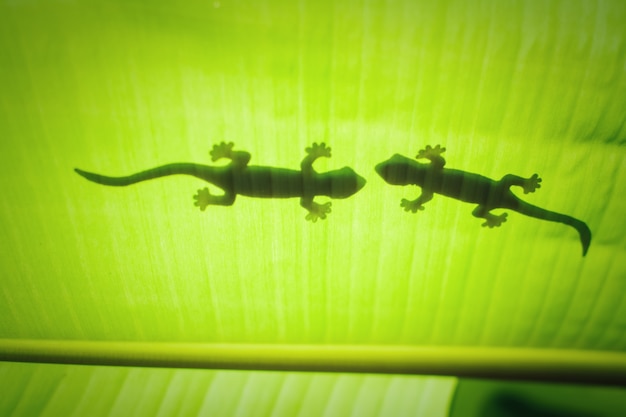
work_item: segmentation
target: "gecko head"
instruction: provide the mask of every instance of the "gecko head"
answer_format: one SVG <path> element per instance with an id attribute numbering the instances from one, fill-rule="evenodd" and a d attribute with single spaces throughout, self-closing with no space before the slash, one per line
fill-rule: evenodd
<path id="1" fill-rule="evenodd" d="M 331 194 L 333 198 L 346 198 L 352 196 L 363 188 L 366 184 L 366 180 L 355 172 L 351 167 L 344 167 L 340 169 L 329 172 Z"/>
<path id="2" fill-rule="evenodd" d="M 375 170 L 386 182 L 392 185 L 408 185 L 409 169 L 413 161 L 399 154 L 395 154 L 391 158 L 376 165 Z"/>

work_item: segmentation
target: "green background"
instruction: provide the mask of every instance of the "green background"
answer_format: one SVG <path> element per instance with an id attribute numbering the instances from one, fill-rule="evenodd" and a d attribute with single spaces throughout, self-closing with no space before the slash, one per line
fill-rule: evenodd
<path id="1" fill-rule="evenodd" d="M 22 338 L 196 342 L 508 346 L 622 351 L 626 349 L 626 198 L 626 3 L 619 1 L 179 1 L 1 1 L 0 6 L 0 338 Z M 192 177 L 173 177 L 122 188 L 100 187 L 74 174 L 73 167 L 111 175 L 125 175 L 170 162 L 210 163 L 210 146 L 225 140 L 252 154 L 252 164 L 298 168 L 306 146 L 323 141 L 333 148 L 333 158 L 315 163 L 318 172 L 350 165 L 369 182 L 351 199 L 334 201 L 329 218 L 311 225 L 297 200 L 267 200 L 239 197 L 232 207 L 209 207 L 205 213 L 193 206 L 192 194 L 207 184 Z M 530 203 L 584 220 L 594 233 L 588 256 L 583 258 L 575 230 L 512 213 L 501 229 L 485 229 L 471 214 L 473 206 L 438 196 L 415 216 L 400 209 L 400 198 L 416 198 L 418 188 L 388 186 L 372 168 L 396 152 L 412 157 L 427 144 L 445 146 L 448 166 L 498 178 L 508 173 L 542 176 L 543 188 L 522 198 Z"/>

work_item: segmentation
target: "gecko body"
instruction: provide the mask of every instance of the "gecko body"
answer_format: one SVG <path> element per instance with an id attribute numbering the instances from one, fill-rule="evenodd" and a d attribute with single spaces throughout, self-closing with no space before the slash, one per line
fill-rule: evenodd
<path id="1" fill-rule="evenodd" d="M 476 217 L 485 219 L 483 226 L 492 228 L 500 226 L 507 218 L 507 214 L 493 215 L 491 209 L 509 209 L 534 218 L 566 224 L 574 228 L 579 233 L 583 256 L 587 253 L 591 240 L 591 232 L 587 225 L 582 221 L 567 215 L 547 210 L 530 204 L 520 199 L 510 189 L 511 185 L 522 187 L 525 193 L 530 193 L 541 187 L 541 180 L 536 173 L 528 179 L 508 174 L 498 181 L 478 174 L 453 169 L 445 168 L 445 159 L 440 155 L 446 150 L 438 145 L 433 148 L 429 145 L 415 157 L 429 159 L 431 163 L 421 163 L 397 153 L 375 167 L 376 172 L 388 183 L 394 185 L 416 185 L 422 188 L 422 194 L 415 200 L 402 199 L 401 206 L 407 211 L 416 212 L 424 209 L 423 204 L 431 200 L 434 194 L 439 194 L 477 205 L 472 214 Z"/>
<path id="2" fill-rule="evenodd" d="M 128 176 L 118 177 L 111 177 L 75 169 L 78 174 L 95 183 L 111 186 L 125 186 L 152 179 L 173 175 L 190 175 L 211 183 L 223 190 L 224 195 L 211 195 L 208 188 L 200 189 L 194 197 L 196 206 L 204 211 L 208 205 L 228 206 L 233 204 L 237 195 L 261 198 L 290 198 L 299 197 L 301 206 L 310 212 L 305 218 L 314 222 L 319 218 L 324 219 L 331 210 L 331 203 L 319 204 L 313 201 L 316 196 L 324 196 L 340 199 L 350 197 L 361 189 L 367 182 L 353 170 L 347 167 L 318 174 L 311 165 L 318 157 L 331 157 L 331 149 L 323 144 L 316 144 L 306 149 L 307 155 L 301 162 L 301 169 L 297 170 L 267 166 L 256 166 L 248 165 L 251 155 L 244 151 L 233 151 L 233 143 L 222 143 L 214 146 L 211 154 L 213 162 L 225 157 L 231 160 L 229 164 L 222 166 L 214 166 L 191 163 L 173 163 L 146 170 Z"/>

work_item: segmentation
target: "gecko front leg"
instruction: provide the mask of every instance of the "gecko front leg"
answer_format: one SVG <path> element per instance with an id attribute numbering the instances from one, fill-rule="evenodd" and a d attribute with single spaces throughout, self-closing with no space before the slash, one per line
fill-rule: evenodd
<path id="1" fill-rule="evenodd" d="M 311 147 L 307 147 L 305 150 L 307 154 L 301 163 L 301 169 L 304 183 L 312 183 L 312 178 L 318 174 L 315 171 L 312 166 L 313 162 L 320 157 L 331 157 L 331 148 L 327 147 L 325 143 L 313 143 Z M 314 223 L 319 219 L 325 219 L 331 211 L 331 202 L 320 204 L 313 201 L 315 194 L 311 195 L 306 195 L 301 198 L 300 205 L 309 212 L 306 216 L 305 219 Z M 304 189 L 310 188 L 307 184 Z"/>
<path id="2" fill-rule="evenodd" d="M 302 197 L 299 204 L 309 212 L 306 216 L 305 219 L 314 223 L 319 219 L 325 219 L 331 211 L 331 203 L 329 202 L 323 204 L 319 204 L 313 201 L 313 198 L 308 198 Z"/>
<path id="3" fill-rule="evenodd" d="M 410 212 L 417 213 L 418 210 L 424 210 L 423 204 L 429 201 L 433 198 L 433 193 L 422 190 L 422 193 L 417 199 L 413 200 L 401 199 L 401 207 L 403 207 L 405 211 Z"/>
<path id="4" fill-rule="evenodd" d="M 433 168 L 442 169 L 445 165 L 446 161 L 441 155 L 445 152 L 446 148 L 439 145 L 436 145 L 434 148 L 427 144 L 426 148 L 419 151 L 415 159 L 429 159 Z"/>
<path id="5" fill-rule="evenodd" d="M 304 174 L 310 174 L 315 171 L 312 166 L 313 162 L 320 157 L 331 157 L 331 148 L 327 147 L 325 143 L 313 143 L 311 147 L 305 148 L 307 155 L 301 162 L 301 169 Z"/>

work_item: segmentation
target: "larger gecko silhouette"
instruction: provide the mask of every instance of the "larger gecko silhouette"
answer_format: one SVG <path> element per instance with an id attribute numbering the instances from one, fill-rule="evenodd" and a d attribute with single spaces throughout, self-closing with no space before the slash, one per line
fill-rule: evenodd
<path id="1" fill-rule="evenodd" d="M 233 204 L 237 195 L 265 198 L 286 198 L 299 197 L 301 206 L 309 212 L 305 219 L 315 222 L 320 218 L 324 220 L 331 209 L 331 202 L 319 204 L 313 201 L 315 196 L 326 196 L 340 199 L 350 197 L 361 189 L 367 181 L 348 167 L 321 173 L 315 171 L 311 165 L 318 157 L 331 157 L 331 148 L 322 143 L 314 143 L 311 148 L 306 148 L 307 156 L 301 161 L 301 170 L 295 170 L 265 166 L 253 166 L 247 165 L 252 156 L 246 151 L 233 151 L 233 143 L 222 143 L 214 146 L 210 153 L 213 162 L 226 157 L 232 161 L 226 166 L 210 166 L 191 163 L 174 163 L 158 167 L 123 177 L 111 177 L 75 169 L 78 174 L 95 183 L 112 186 L 125 186 L 160 177 L 179 174 L 190 175 L 204 180 L 222 189 L 223 195 L 211 195 L 208 188 L 200 189 L 194 197 L 196 204 L 203 212 L 208 205 L 216 205 L 229 206 Z"/>
<path id="2" fill-rule="evenodd" d="M 585 223 L 572 217 L 540 208 L 523 201 L 511 192 L 510 187 L 515 185 L 523 188 L 525 194 L 540 188 L 541 180 L 536 173 L 529 178 L 508 174 L 498 181 L 473 173 L 445 168 L 445 159 L 440 155 L 446 150 L 438 145 L 433 148 L 428 146 L 415 157 L 429 159 L 431 163 L 423 164 L 398 154 L 379 164 L 374 169 L 388 183 L 394 185 L 419 185 L 422 189 L 421 195 L 414 200 L 401 199 L 401 206 L 407 211 L 416 212 L 424 209 L 423 204 L 431 200 L 436 193 L 477 205 L 472 214 L 476 217 L 486 219 L 482 226 L 499 227 L 507 218 L 507 212 L 496 216 L 489 211 L 499 208 L 511 209 L 525 215 L 544 220 L 563 223 L 576 229 L 580 236 L 583 257 L 587 253 L 591 239 L 591 231 Z"/>

